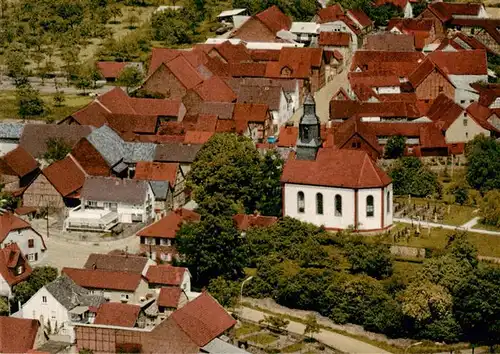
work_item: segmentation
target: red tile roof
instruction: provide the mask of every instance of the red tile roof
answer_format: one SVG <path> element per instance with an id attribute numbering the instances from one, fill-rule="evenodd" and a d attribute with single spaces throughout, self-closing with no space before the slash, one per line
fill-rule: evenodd
<path id="1" fill-rule="evenodd" d="M 155 181 L 169 181 L 171 187 L 173 188 L 175 184 L 179 167 L 179 163 L 157 162 L 144 161 L 140 161 L 136 163 L 136 167 L 134 179 L 142 180 Z"/>
<path id="2" fill-rule="evenodd" d="M 362 117 L 370 116 L 389 117 L 399 117 L 418 118 L 422 116 L 420 111 L 415 102 L 368 102 L 349 101 L 341 100 L 330 100 L 330 119 L 346 119 L 356 115 Z"/>
<path id="3" fill-rule="evenodd" d="M 105 325 L 125 327 L 135 327 L 141 308 L 139 305 L 135 305 L 120 303 L 108 302 L 110 303 L 104 303 L 100 305 L 97 311 L 95 321 L 94 319 L 94 324 L 101 325 Z"/>
<path id="4" fill-rule="evenodd" d="M 348 73 L 348 77 L 351 87 L 361 85 L 365 85 L 369 87 L 389 87 L 387 86 L 396 87 L 400 87 L 400 82 L 399 77 L 395 75 L 390 72 L 372 72 L 352 72 Z"/>
<path id="5" fill-rule="evenodd" d="M 319 39 L 319 45 L 324 46 L 349 46 L 350 42 L 351 36 L 349 33 L 341 32 L 320 32 Z"/>
<path id="6" fill-rule="evenodd" d="M 337 127 L 334 132 L 334 139 L 333 143 L 339 148 L 344 148 L 350 139 L 355 136 L 359 136 L 369 144 L 372 148 L 382 154 L 382 149 L 378 142 L 377 137 L 374 131 L 370 128 L 369 124 L 361 122 L 356 116 L 354 119 L 350 119 Z"/>
<path id="7" fill-rule="evenodd" d="M 480 28 L 484 29 L 496 42 L 498 44 L 500 44 L 500 34 L 497 29 L 500 25 L 500 19 L 493 19 L 483 18 L 479 19 L 471 18 L 455 18 L 450 21 L 450 25 L 455 26 L 471 27 Z M 493 48 L 489 48 L 491 52 Z M 478 29 L 476 29 L 477 34 Z"/>
<path id="8" fill-rule="evenodd" d="M 476 3 L 452 3 L 440 2 L 436 2 L 428 5 L 428 9 L 437 16 L 440 21 L 445 22 L 449 20 L 454 16 L 458 15 L 465 16 L 476 16 L 479 14 L 482 4 Z"/>
<path id="9" fill-rule="evenodd" d="M 6 212 L 0 215 L 0 242 L 3 242 L 8 235 L 12 231 L 19 230 L 29 228 L 32 226 L 26 221 L 17 217 L 10 212 Z"/>
<path id="10" fill-rule="evenodd" d="M 183 143 L 186 144 L 203 144 L 207 142 L 214 134 L 216 132 L 202 131 L 187 131 L 184 138 Z"/>
<path id="11" fill-rule="evenodd" d="M 236 324 L 236 320 L 226 312 L 226 310 L 211 297 L 208 293 L 204 292 L 198 297 L 181 308 L 172 313 L 171 317 L 180 328 L 200 347 L 202 347 L 228 330 Z"/>
<path id="12" fill-rule="evenodd" d="M 77 122 L 81 125 L 90 125 L 96 127 L 100 127 L 107 123 L 107 119 L 106 115 L 109 114 L 109 110 L 102 105 L 97 99 L 80 110 L 76 112 L 72 113 L 71 117 Z"/>
<path id="13" fill-rule="evenodd" d="M 40 326 L 38 320 L 26 319 L 4 316 L 0 316 L 0 353 L 25 353 L 32 349 L 35 345 L 36 336 Z"/>
<path id="14" fill-rule="evenodd" d="M 449 75 L 487 75 L 487 63 L 486 52 L 483 50 L 472 50 L 470 51 L 447 52 L 441 51 L 435 51 L 428 54 L 428 58 L 429 58 L 446 73 Z"/>
<path id="15" fill-rule="evenodd" d="M 479 125 L 485 129 L 498 133 L 500 132 L 500 130 L 491 124 L 488 120 L 493 113 L 489 108 L 481 105 L 477 101 L 468 106 L 466 110 L 470 117 L 474 119 Z"/>
<path id="16" fill-rule="evenodd" d="M 180 267 L 176 267 L 166 264 L 168 265 L 149 266 L 146 276 L 150 284 L 156 284 L 168 286 L 180 286 L 183 280 L 184 275 L 188 268 Z"/>
<path id="17" fill-rule="evenodd" d="M 262 123 L 263 125 L 270 117 L 269 112 L 269 108 L 267 104 L 254 104 L 236 103 L 234 109 L 233 113 L 233 117 L 235 124 L 236 132 L 240 134 L 245 132 L 250 122 Z"/>
<path id="18" fill-rule="evenodd" d="M 293 147 L 296 145 L 298 134 L 298 128 L 294 126 L 282 126 L 281 128 L 280 126 L 280 131 L 278 137 L 277 146 L 280 147 Z"/>
<path id="19" fill-rule="evenodd" d="M 446 80 L 450 82 L 447 73 L 434 63 L 434 61 L 428 57 L 423 62 L 419 64 L 416 68 L 408 77 L 408 81 L 412 86 L 415 89 L 432 73 L 437 70 Z"/>
<path id="20" fill-rule="evenodd" d="M 198 118 L 195 126 L 195 130 L 201 132 L 215 132 L 217 121 L 217 115 L 213 114 L 200 114 Z"/>
<path id="21" fill-rule="evenodd" d="M 126 62 L 111 62 L 101 61 L 96 63 L 97 67 L 103 77 L 107 79 L 108 78 L 112 78 L 116 79 L 120 75 L 121 71 L 125 68 L 128 63 Z"/>
<path id="22" fill-rule="evenodd" d="M 427 32 L 431 31 L 434 26 L 434 20 L 427 18 L 393 18 L 388 22 L 387 30 L 390 30 L 395 27 L 404 33 L 409 32 L 413 33 L 415 31 L 422 31 Z"/>
<path id="23" fill-rule="evenodd" d="M 3 174 L 13 175 L 21 178 L 27 175 L 32 172 L 38 168 L 38 164 L 34 158 L 23 148 L 20 145 L 13 150 L 1 157 L 0 169 Z"/>
<path id="24" fill-rule="evenodd" d="M 0 275 L 9 285 L 11 287 L 19 283 L 29 277 L 32 272 L 32 269 L 28 262 L 26 258 L 21 252 L 21 251 L 16 243 L 11 243 L 0 250 Z M 18 264 L 23 265 L 25 270 L 19 275 L 16 274 L 16 269 Z"/>
<path id="25" fill-rule="evenodd" d="M 201 217 L 197 213 L 190 211 L 186 209 L 178 209 L 175 211 L 171 212 L 156 222 L 144 228 L 137 232 L 137 236 L 153 237 L 166 238 L 175 238 L 176 233 L 179 229 L 182 222 L 185 221 L 199 221 Z"/>
<path id="26" fill-rule="evenodd" d="M 233 44 L 229 41 L 225 41 L 220 44 L 215 46 L 213 50 L 216 50 L 227 62 L 232 63 L 245 62 L 252 61 L 251 56 L 245 45 L 241 43 L 237 44 Z"/>
<path id="27" fill-rule="evenodd" d="M 216 132 L 218 133 L 222 133 L 226 132 L 228 133 L 235 132 L 236 130 L 235 121 L 231 119 L 218 119 L 216 128 Z"/>
<path id="28" fill-rule="evenodd" d="M 101 289 L 118 290 L 134 292 L 139 285 L 142 278 L 140 274 L 128 272 L 114 271 L 110 271 L 98 269 L 81 269 L 64 267 L 61 272 L 65 274 L 73 280 L 77 284 L 85 288 Z"/>
<path id="29" fill-rule="evenodd" d="M 449 98 L 444 94 L 440 94 L 434 101 L 432 105 L 427 113 L 427 115 L 440 129 L 444 131 L 448 129 L 455 120 L 460 117 L 464 110 L 460 105 L 456 104 L 453 100 Z"/>
<path id="30" fill-rule="evenodd" d="M 266 63 L 244 62 L 239 63 L 231 63 L 229 66 L 229 72 L 232 77 L 264 77 L 266 69 Z"/>
<path id="31" fill-rule="evenodd" d="M 173 59 L 167 62 L 166 65 L 168 68 L 187 90 L 191 89 L 203 82 L 203 79 L 200 75 L 189 63 L 183 56 L 178 56 Z"/>
<path id="32" fill-rule="evenodd" d="M 363 50 L 389 51 L 401 51 L 410 52 L 415 51 L 414 38 L 412 35 L 406 34 L 396 34 L 389 32 L 380 33 L 369 35 L 365 38 L 365 42 L 363 44 Z"/>
<path id="33" fill-rule="evenodd" d="M 288 78 L 305 79 L 312 75 L 312 69 L 319 69 L 321 66 L 323 58 L 323 52 L 322 48 L 298 48 L 286 47 L 281 49 L 280 58 L 279 62 L 268 62 L 266 68 L 266 78 L 278 78 L 283 77 L 282 73 L 283 69 L 287 68 L 291 71 L 290 75 L 285 76 Z"/>
<path id="34" fill-rule="evenodd" d="M 289 183 L 350 188 L 370 188 L 383 187 L 391 183 L 391 179 L 383 170 L 379 168 L 366 152 L 358 150 L 322 148 L 319 151 L 315 160 L 297 160 L 294 153 L 290 154 L 290 158 L 286 161 L 281 179 L 281 183 Z"/>
<path id="35" fill-rule="evenodd" d="M 108 110 L 109 113 L 124 114 L 134 114 L 136 113 L 130 103 L 128 95 L 119 87 L 114 88 L 96 99 Z"/>
<path id="36" fill-rule="evenodd" d="M 357 50 L 353 57 L 350 71 L 356 71 L 358 68 L 362 71 L 389 71 L 398 76 L 406 76 L 410 74 L 420 62 L 424 60 L 425 56 L 420 52 L 401 52 L 379 51 L 371 51 Z"/>
<path id="37" fill-rule="evenodd" d="M 332 100 L 351 100 L 350 96 L 347 93 L 343 87 L 342 87 L 332 96 Z"/>
<path id="38" fill-rule="evenodd" d="M 277 222 L 279 218 L 272 216 L 253 215 L 243 214 L 237 214 L 233 216 L 233 220 L 235 224 L 238 229 L 243 231 L 253 227 L 265 227 L 270 226 Z"/>
<path id="39" fill-rule="evenodd" d="M 274 61 L 278 61 L 279 59 L 280 54 L 280 50 L 262 49 L 253 49 L 249 51 L 251 56 L 254 61 L 261 62 Z"/>
<path id="40" fill-rule="evenodd" d="M 351 16 L 358 21 L 360 25 L 364 28 L 373 25 L 373 22 L 363 10 L 359 9 L 351 9 L 346 12 L 346 14 Z"/>
<path id="41" fill-rule="evenodd" d="M 150 76 L 162 63 L 166 63 L 181 54 L 181 50 L 177 49 L 165 48 L 152 48 L 152 52 L 151 57 L 148 73 Z"/>
<path id="42" fill-rule="evenodd" d="M 344 15 L 344 12 L 340 4 L 334 4 L 336 5 L 329 6 L 325 8 L 320 9 L 317 14 L 320 23 L 332 22 L 338 19 L 339 17 Z"/>
<path id="43" fill-rule="evenodd" d="M 182 104 L 181 100 L 171 99 L 159 99 L 137 98 L 132 98 L 128 97 L 129 104 L 130 104 L 134 110 L 136 114 L 143 115 L 149 115 L 164 116 L 177 117 L 181 108 Z"/>
<path id="44" fill-rule="evenodd" d="M 377 136 L 381 136 L 388 137 L 396 135 L 401 135 L 407 137 L 419 138 L 421 147 L 426 148 L 447 147 L 444 136 L 436 125 L 432 123 L 394 122 L 396 123 L 383 123 L 375 122 L 373 123 L 367 123 Z"/>
<path id="45" fill-rule="evenodd" d="M 157 300 L 157 304 L 159 307 L 176 308 L 178 307 L 180 298 L 182 291 L 179 287 L 164 287 L 160 289 L 160 292 Z"/>
<path id="46" fill-rule="evenodd" d="M 68 156 L 62 160 L 53 163 L 42 171 L 43 174 L 60 194 L 65 197 L 79 190 L 83 186 L 85 179 L 85 173 L 77 164 L 71 156 Z"/>
<path id="47" fill-rule="evenodd" d="M 235 101 L 237 97 L 230 87 L 220 78 L 216 76 L 212 76 L 212 77 L 202 83 L 194 88 L 195 92 L 201 97 L 203 101 L 208 102 L 226 102 L 230 103 Z"/>
<path id="48" fill-rule="evenodd" d="M 464 48 L 462 43 L 459 42 L 460 40 L 464 42 L 472 49 L 482 49 L 491 52 L 491 50 L 478 40 L 474 37 L 468 36 L 461 32 L 457 32 L 454 36 L 451 40 L 451 41 L 459 46 L 464 49 L 470 49 L 468 48 Z"/>
<path id="49" fill-rule="evenodd" d="M 274 33 L 276 33 L 281 30 L 288 30 L 291 28 L 292 20 L 287 16 L 276 6 L 272 6 L 267 9 L 255 15 L 255 18 L 264 24 L 268 29 Z"/>

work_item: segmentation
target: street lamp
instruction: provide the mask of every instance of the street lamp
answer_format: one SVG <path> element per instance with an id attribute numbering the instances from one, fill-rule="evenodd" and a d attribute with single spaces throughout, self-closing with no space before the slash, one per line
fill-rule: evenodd
<path id="1" fill-rule="evenodd" d="M 240 295 L 239 304 L 241 309 L 242 305 L 241 307 L 242 299 L 243 288 L 245 284 L 246 283 L 252 279 L 253 279 L 253 276 L 250 276 L 244 280 L 241 285 L 240 291 Z"/>
<path id="2" fill-rule="evenodd" d="M 404 353 L 408 353 L 406 352 L 410 349 L 409 348 L 423 344 L 423 342 L 417 342 L 412 344 L 411 344 L 405 348 L 405 349 Z"/>

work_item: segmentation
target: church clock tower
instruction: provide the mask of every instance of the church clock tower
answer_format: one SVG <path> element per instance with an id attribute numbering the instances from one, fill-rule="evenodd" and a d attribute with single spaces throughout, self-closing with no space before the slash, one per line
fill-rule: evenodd
<path id="1" fill-rule="evenodd" d="M 299 134 L 296 146 L 296 158 L 300 160 L 315 160 L 318 150 L 321 146 L 320 127 L 320 122 L 315 109 L 315 102 L 311 94 L 308 94 L 303 105 L 303 114 L 300 120 L 299 127 Z"/>

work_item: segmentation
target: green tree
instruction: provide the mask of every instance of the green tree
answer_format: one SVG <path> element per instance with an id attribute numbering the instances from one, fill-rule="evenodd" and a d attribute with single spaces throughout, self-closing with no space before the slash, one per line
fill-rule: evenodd
<path id="1" fill-rule="evenodd" d="M 191 43 L 193 34 L 192 31 L 191 26 L 186 17 L 184 17 L 182 11 L 166 10 L 165 11 L 157 12 L 152 16 L 151 24 L 154 40 L 163 41 L 167 45 L 174 45 Z"/>
<path id="2" fill-rule="evenodd" d="M 64 104 L 65 100 L 64 91 L 57 90 L 53 98 L 54 106 L 58 107 L 62 107 Z"/>
<path id="3" fill-rule="evenodd" d="M 316 333 L 320 333 L 320 327 L 319 323 L 318 323 L 315 315 L 311 314 L 309 314 L 306 318 L 304 333 L 306 337 L 309 333 L 310 339 Z"/>
<path id="4" fill-rule="evenodd" d="M 27 76 L 26 64 L 25 62 L 26 54 L 22 50 L 10 49 L 4 54 L 4 58 L 5 64 L 7 68 L 7 75 L 13 78 L 23 77 Z"/>
<path id="5" fill-rule="evenodd" d="M 404 154 L 405 149 L 406 145 L 406 138 L 402 136 L 396 135 L 398 136 L 391 136 L 388 140 L 384 150 L 384 157 L 388 159 L 396 159 L 402 157 Z"/>
<path id="6" fill-rule="evenodd" d="M 134 66 L 129 66 L 124 68 L 117 79 L 117 83 L 122 86 L 125 86 L 127 90 L 127 93 L 129 93 L 131 88 L 134 88 L 140 85 L 143 79 L 143 74 L 141 70 Z"/>
<path id="7" fill-rule="evenodd" d="M 184 224 L 179 231 L 176 236 L 179 252 L 184 255 L 185 262 L 189 267 L 194 277 L 194 281 L 197 285 L 202 286 L 207 285 L 210 280 L 219 276 L 224 276 L 228 279 L 236 279 L 240 277 L 244 274 L 243 269 L 246 265 L 247 261 L 247 254 L 245 241 L 237 230 L 235 229 L 232 218 L 223 216 L 204 215 L 203 219 L 197 223 L 192 223 Z"/>
<path id="8" fill-rule="evenodd" d="M 437 178 L 437 175 L 424 166 L 418 157 L 403 157 L 396 162 L 389 172 L 389 174 L 393 181 L 394 195 L 410 195 L 418 197 L 423 197 L 435 194 L 439 195 L 441 192 L 441 186 Z"/>
<path id="9" fill-rule="evenodd" d="M 285 319 L 281 316 L 275 316 L 269 315 L 271 316 L 264 316 L 264 319 L 261 320 L 260 323 L 267 323 L 270 327 L 279 331 L 283 330 L 287 327 L 290 322 L 290 321 Z"/>
<path id="10" fill-rule="evenodd" d="M 500 143 L 495 140 L 495 139 L 481 135 L 477 135 L 474 139 L 467 144 L 466 149 L 466 156 L 468 161 L 466 177 L 470 186 L 483 192 L 493 189 L 500 189 Z"/>
<path id="11" fill-rule="evenodd" d="M 221 276 L 217 277 L 217 278 L 210 280 L 208 287 L 208 291 L 222 306 L 226 307 L 233 308 L 237 305 L 239 300 L 240 290 L 239 283 L 231 280 L 228 280 Z"/>
<path id="12" fill-rule="evenodd" d="M 46 113 L 46 109 L 44 101 L 42 100 L 38 91 L 32 88 L 32 86 L 28 84 L 20 86 L 16 89 L 16 93 L 18 106 L 18 115 L 23 119 L 37 117 L 41 116 Z"/>
<path id="13" fill-rule="evenodd" d="M 428 4 L 426 1 L 421 0 L 412 4 L 412 8 L 413 16 L 416 17 L 417 17 L 427 8 Z"/>
<path id="14" fill-rule="evenodd" d="M 41 288 L 47 284 L 53 281 L 57 278 L 58 272 L 56 268 L 48 266 L 41 267 L 35 267 L 27 280 L 22 282 L 15 285 L 13 289 L 14 297 L 15 300 L 21 302 L 22 305 L 28 300 Z"/>
<path id="15" fill-rule="evenodd" d="M 60 138 L 49 138 L 46 142 L 47 150 L 43 157 L 50 163 L 64 159 L 71 150 L 71 146 L 66 143 L 67 142 Z"/>
<path id="16" fill-rule="evenodd" d="M 356 273 L 364 273 L 378 279 L 386 278 L 392 275 L 393 269 L 393 264 L 390 252 L 387 246 L 381 244 L 369 245 L 357 239 L 356 241 L 349 243 L 345 249 L 348 260 L 349 260 L 351 272 Z"/>
<path id="17" fill-rule="evenodd" d="M 3 316 L 8 316 L 9 314 L 9 307 L 8 298 L 4 297 L 0 297 L 0 315 Z"/>
<path id="18" fill-rule="evenodd" d="M 481 217 L 481 223 L 495 226 L 500 227 L 500 190 L 492 190 L 487 192 L 480 204 L 480 209 L 479 213 Z"/>
<path id="19" fill-rule="evenodd" d="M 450 314 L 452 309 L 453 301 L 452 297 L 448 290 L 442 286 L 434 284 L 429 281 L 421 281 L 410 284 L 402 294 L 402 308 L 404 314 L 418 322 L 431 322 L 432 320 L 441 318 L 446 315 Z"/>

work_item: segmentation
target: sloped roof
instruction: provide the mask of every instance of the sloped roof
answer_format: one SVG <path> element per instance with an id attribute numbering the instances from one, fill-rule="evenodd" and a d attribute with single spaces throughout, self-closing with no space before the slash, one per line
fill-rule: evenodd
<path id="1" fill-rule="evenodd" d="M 442 130 L 446 130 L 463 112 L 463 108 L 445 95 L 446 94 L 440 94 L 434 101 L 432 105 L 426 115 Z"/>
<path id="2" fill-rule="evenodd" d="M 286 161 L 281 179 L 281 183 L 289 183 L 335 187 L 352 188 L 370 188 L 383 187 L 391 183 L 390 177 L 381 169 L 376 165 L 366 152 L 358 150 L 322 148 L 318 152 L 316 160 L 297 160 L 294 153 L 290 154 L 289 159 Z"/>
<path id="3" fill-rule="evenodd" d="M 139 161 L 136 165 L 136 167 L 134 179 L 144 180 L 151 181 L 169 181 L 172 188 L 173 188 L 176 180 L 177 174 L 179 167 L 179 163 L 154 162 L 146 161 Z"/>
<path id="4" fill-rule="evenodd" d="M 182 291 L 179 287 L 161 287 L 157 302 L 158 306 L 172 308 L 176 308 L 178 307 L 180 298 Z"/>
<path id="5" fill-rule="evenodd" d="M 334 132 L 334 143 L 338 148 L 343 148 L 352 136 L 358 135 L 364 139 L 373 149 L 382 153 L 382 149 L 378 142 L 377 138 L 374 132 L 370 127 L 368 123 L 364 123 L 360 121 L 357 117 L 353 117 L 355 118 L 350 119 L 339 126 Z"/>
<path id="6" fill-rule="evenodd" d="M 166 264 L 168 265 L 149 266 L 146 276 L 150 284 L 158 284 L 168 286 L 179 286 L 182 282 L 184 275 L 188 268 L 180 267 L 176 267 Z"/>
<path id="7" fill-rule="evenodd" d="M 487 65 L 486 52 L 483 50 L 471 50 L 469 51 L 448 52 L 440 51 L 435 51 L 428 54 L 428 58 L 429 58 L 446 73 L 449 75 L 487 75 Z"/>
<path id="8" fill-rule="evenodd" d="M 25 149 L 19 146 L 14 149 L 10 151 L 0 158 L 2 160 L 0 166 L 1 173 L 10 175 L 14 175 L 21 178 L 27 175 L 32 172 L 38 168 L 38 163 Z"/>
<path id="9" fill-rule="evenodd" d="M 172 162 L 189 163 L 193 162 L 198 152 L 201 148 L 201 145 L 187 145 L 176 143 L 157 144 L 154 160 L 155 161 Z"/>
<path id="10" fill-rule="evenodd" d="M 372 72 L 352 72 L 348 73 L 348 77 L 351 87 L 354 89 L 355 86 L 361 85 L 365 85 L 369 87 L 385 87 L 389 86 L 398 87 L 400 86 L 400 82 L 399 77 L 395 75 L 390 72 Z"/>
<path id="11" fill-rule="evenodd" d="M 73 280 L 77 284 L 85 288 L 102 289 L 117 290 L 130 291 L 132 292 L 136 290 L 142 278 L 140 274 L 121 271 L 111 271 L 96 269 L 97 270 L 87 269 L 83 269 L 64 267 L 61 272 L 65 274 Z"/>
<path id="12" fill-rule="evenodd" d="M 177 49 L 165 48 L 152 48 L 152 52 L 149 66 L 148 75 L 151 75 L 161 64 L 169 61 L 180 55 L 181 50 Z"/>
<path id="13" fill-rule="evenodd" d="M 450 24 L 454 26 L 475 27 L 482 28 L 498 43 L 496 44 L 500 43 L 500 34 L 497 27 L 500 27 L 500 19 L 478 18 L 455 18 L 450 21 Z"/>
<path id="14" fill-rule="evenodd" d="M 202 82 L 203 82 L 203 78 L 200 75 L 189 63 L 183 56 L 178 56 L 173 59 L 167 62 L 166 65 L 168 68 L 187 90 L 191 89 Z"/>
<path id="15" fill-rule="evenodd" d="M 399 76 L 406 76 L 412 72 L 419 63 L 425 59 L 425 55 L 420 52 L 404 52 L 382 51 L 371 51 L 359 50 L 354 53 L 351 65 L 351 71 L 356 71 L 357 67 L 364 71 L 390 71 Z"/>
<path id="16" fill-rule="evenodd" d="M 340 16 L 344 15 L 344 12 L 340 4 L 334 4 L 334 5 L 323 8 L 318 11 L 317 15 L 319 19 L 319 23 L 323 23 L 330 22 L 337 20 Z"/>
<path id="17" fill-rule="evenodd" d="M 102 127 L 93 130 L 86 138 L 92 145 L 100 154 L 106 161 L 109 167 L 113 167 L 118 163 L 123 160 L 123 158 L 126 154 L 126 148 L 123 139 L 112 129 L 106 125 L 103 125 Z"/>
<path id="18" fill-rule="evenodd" d="M 222 79 L 217 76 L 213 76 L 194 88 L 195 92 L 201 97 L 203 101 L 208 102 L 232 102 L 236 100 L 236 95 L 232 90 Z"/>
<path id="19" fill-rule="evenodd" d="M 104 78 L 116 78 L 120 75 L 121 71 L 130 63 L 124 62 L 114 62 L 100 61 L 96 63 L 96 65 L 101 74 Z"/>
<path id="20" fill-rule="evenodd" d="M 49 284 L 45 285 L 46 290 L 53 295 L 58 302 L 68 310 L 70 310 L 77 306 L 92 306 L 97 307 L 106 301 L 103 296 L 95 295 L 91 295 L 90 291 L 78 285 L 70 278 L 63 274 L 62 275 Z"/>
<path id="21" fill-rule="evenodd" d="M 346 12 L 346 14 L 351 16 L 357 20 L 363 28 L 370 26 L 374 23 L 373 22 L 363 10 L 359 9 L 351 9 Z"/>
<path id="22" fill-rule="evenodd" d="M 101 325 L 107 325 L 125 327 L 134 327 L 137 321 L 141 308 L 139 305 L 135 305 L 122 303 L 116 303 L 111 302 L 107 303 L 101 304 L 97 311 L 95 321 L 94 319 L 94 324 Z"/>
<path id="23" fill-rule="evenodd" d="M 127 114 L 134 114 L 135 112 L 129 102 L 129 98 L 125 91 L 119 87 L 116 87 L 111 90 L 98 97 L 97 100 L 105 107 L 110 111 L 108 112 Z"/>
<path id="24" fill-rule="evenodd" d="M 496 132 L 500 132 L 500 130 L 491 124 L 490 124 L 488 120 L 493 113 L 489 108 L 481 105 L 477 102 L 474 102 L 468 106 L 466 110 L 469 115 L 482 127 L 485 129 Z"/>
<path id="25" fill-rule="evenodd" d="M 187 131 L 184 138 L 184 144 L 199 144 L 201 145 L 205 143 L 212 137 L 215 132 L 209 131 Z"/>
<path id="26" fill-rule="evenodd" d="M 5 353 L 26 353 L 34 348 L 36 336 L 40 326 L 38 320 L 18 318 L 5 316 L 0 316 L 0 352 Z"/>
<path id="27" fill-rule="evenodd" d="M 215 132 L 217 120 L 217 115 L 204 114 L 200 114 L 197 119 L 197 121 L 195 127 L 195 131 L 200 132 Z"/>
<path id="28" fill-rule="evenodd" d="M 234 110 L 233 117 L 235 124 L 236 132 L 241 134 L 245 132 L 250 122 L 255 122 L 264 123 L 269 117 L 269 109 L 268 105 L 264 104 L 251 104 L 237 103 Z"/>
<path id="29" fill-rule="evenodd" d="M 29 228 L 32 226 L 26 221 L 16 216 L 9 212 L 5 212 L 0 215 L 0 242 L 3 242 L 7 236 L 11 231 L 19 230 Z"/>
<path id="30" fill-rule="evenodd" d="M 233 216 L 233 220 L 235 224 L 238 229 L 243 231 L 253 227 L 265 227 L 270 226 L 277 222 L 279 218 L 272 216 L 255 215 L 241 214 L 237 214 Z"/>
<path id="31" fill-rule="evenodd" d="M 174 239 L 176 235 L 176 233 L 180 228 L 180 226 L 183 221 L 199 221 L 201 217 L 198 213 L 193 212 L 186 209 L 177 209 L 176 211 L 170 212 L 165 216 L 159 220 L 137 232 L 137 236 L 151 237 L 168 238 Z"/>
<path id="32" fill-rule="evenodd" d="M 109 114 L 109 110 L 101 104 L 98 100 L 94 100 L 86 106 L 78 111 L 71 114 L 72 118 L 81 125 L 86 125 L 90 126 L 99 127 L 107 123 L 107 119 L 106 114 Z M 66 124 L 60 124 L 63 126 Z"/>
<path id="33" fill-rule="evenodd" d="M 145 202 L 148 189 L 148 183 L 144 181 L 132 179 L 124 179 L 112 177 L 92 176 L 86 176 L 84 184 L 81 193 L 81 198 L 85 200 L 97 201 L 118 202 L 133 204 L 141 204 Z"/>
<path id="34" fill-rule="evenodd" d="M 292 20 L 282 12 L 277 6 L 273 5 L 267 9 L 255 15 L 254 17 L 264 24 L 271 32 L 276 33 L 281 30 L 288 30 L 291 28 Z"/>
<path id="35" fill-rule="evenodd" d="M 361 116 L 399 117 L 417 118 L 422 115 L 415 102 L 403 102 L 399 101 L 393 102 L 389 101 L 383 102 L 364 102 L 341 100 L 330 100 L 330 119 L 345 119 L 356 115 Z"/>
<path id="36" fill-rule="evenodd" d="M 28 262 L 26 258 L 22 253 L 17 244 L 18 243 L 13 243 L 6 246 L 0 250 L 0 275 L 9 285 L 11 287 L 19 283 L 29 277 L 32 272 L 32 269 Z M 22 259 L 24 270 L 20 275 L 16 275 L 16 268 L 19 263 L 19 259 Z"/>
<path id="37" fill-rule="evenodd" d="M 112 271 L 122 271 L 134 273 L 138 274 L 142 274 L 148 262 L 148 258 L 140 256 L 116 254 L 105 254 L 93 253 L 89 255 L 83 268 L 90 269 L 96 269 Z"/>
<path id="38" fill-rule="evenodd" d="M 202 347 L 231 328 L 236 324 L 236 320 L 226 312 L 226 310 L 213 298 L 206 292 L 205 292 L 181 308 L 173 312 L 170 318 L 200 347 Z"/>
<path id="39" fill-rule="evenodd" d="M 318 40 L 319 45 L 326 46 L 349 46 L 351 38 L 351 37 L 350 33 L 342 32 L 328 32 L 322 31 L 324 32 L 320 32 L 319 37 L 319 42 Z"/>
<path id="40" fill-rule="evenodd" d="M 266 86 L 248 85 L 244 84 L 239 88 L 237 103 L 247 103 L 264 104 L 268 105 L 270 110 L 280 110 L 280 105 L 282 88 L 278 86 Z"/>
<path id="41" fill-rule="evenodd" d="M 280 147 L 293 147 L 296 145 L 298 134 L 298 127 L 290 126 L 282 126 L 281 128 L 280 126 L 280 131 L 278 137 L 277 146 Z"/>
<path id="42" fill-rule="evenodd" d="M 60 194 L 65 197 L 82 188 L 85 181 L 85 173 L 78 165 L 71 156 L 68 156 L 62 160 L 53 163 L 42 171 L 43 174 Z"/>
<path id="43" fill-rule="evenodd" d="M 414 41 L 414 37 L 410 35 L 402 34 L 396 34 L 388 32 L 383 32 L 381 33 L 373 34 L 366 36 L 365 40 L 363 44 L 363 49 L 368 50 L 383 51 L 387 51 L 410 52 L 415 51 Z"/>
<path id="44" fill-rule="evenodd" d="M 479 14 L 482 4 L 478 3 L 454 3 L 440 2 L 436 2 L 428 5 L 428 9 L 432 12 L 443 22 L 449 21 L 452 17 L 457 15 L 464 16 L 476 16 Z"/>
<path id="45" fill-rule="evenodd" d="M 393 18 L 388 22 L 387 30 L 390 30 L 395 27 L 404 33 L 409 32 L 422 31 L 427 32 L 431 31 L 434 25 L 434 20 L 427 18 Z"/>
<path id="46" fill-rule="evenodd" d="M 219 118 L 226 119 L 231 119 L 233 114 L 234 103 L 221 102 L 204 102 L 201 106 L 201 110 L 200 114 L 210 115 L 214 115 Z"/>

